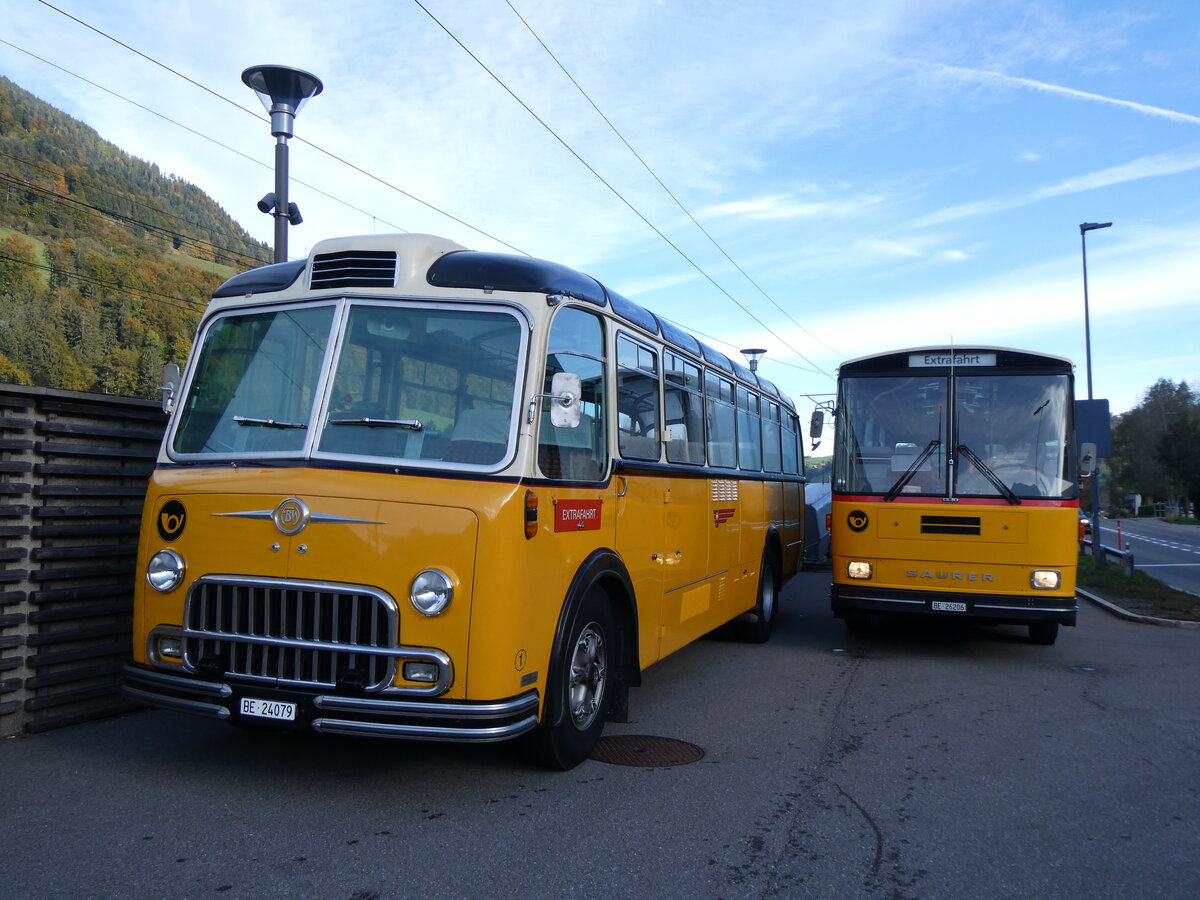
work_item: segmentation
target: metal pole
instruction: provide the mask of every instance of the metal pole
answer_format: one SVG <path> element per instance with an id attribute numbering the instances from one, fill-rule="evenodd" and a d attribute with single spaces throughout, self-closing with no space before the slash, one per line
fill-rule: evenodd
<path id="1" fill-rule="evenodd" d="M 1091 230 L 1110 227 L 1112 223 L 1080 223 L 1082 269 L 1084 294 L 1086 368 L 1087 374 L 1088 400 L 1093 400 L 1092 367 L 1090 333 L 1090 318 L 1088 293 L 1086 257 L 1086 233 Z M 1102 485 L 1101 471 L 1102 463 L 1098 457 L 1093 475 L 1092 518 L 1092 538 L 1093 564 L 1098 567 L 1102 559 L 1099 514 Z"/>
<path id="2" fill-rule="evenodd" d="M 274 211 L 274 263 L 286 262 L 288 258 L 288 235 L 289 219 L 288 182 L 289 178 L 288 163 L 288 148 L 286 135 L 278 135 L 275 150 L 275 185 L 276 203 Z"/>
<path id="3" fill-rule="evenodd" d="M 1089 305 L 1086 258 L 1086 226 L 1080 225 L 1083 281 L 1084 297 L 1085 329 L 1085 352 L 1086 356 L 1087 394 L 1089 400 L 1093 399 L 1092 367 L 1091 358 Z"/>

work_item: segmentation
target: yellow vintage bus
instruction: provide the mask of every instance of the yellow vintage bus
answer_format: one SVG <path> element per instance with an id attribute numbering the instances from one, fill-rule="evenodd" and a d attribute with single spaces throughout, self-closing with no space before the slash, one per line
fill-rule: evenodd
<path id="1" fill-rule="evenodd" d="M 869 356 L 847 362 L 839 368 L 830 519 L 833 566 L 831 597 L 833 613 L 853 629 L 865 627 L 873 615 L 899 613 L 1026 625 L 1034 643 L 1053 644 L 1060 626 L 1076 624 L 1075 580 L 1079 535 L 1079 470 L 1073 418 L 1073 366 L 1068 359 L 998 347 L 924 347 Z"/>
<path id="2" fill-rule="evenodd" d="M 802 564 L 803 461 L 794 406 L 773 384 L 582 273 L 533 258 L 468 250 L 448 240 L 426 235 L 378 235 L 323 241 L 308 258 L 244 272 L 219 287 L 201 323 L 187 370 L 164 401 L 172 414 L 148 493 L 140 541 L 132 658 L 124 673 L 127 694 L 152 704 L 226 720 L 339 734 L 445 741 L 493 741 L 524 735 L 538 759 L 568 769 L 589 755 L 607 720 L 624 720 L 629 691 L 646 667 L 721 625 L 746 641 L 766 641 L 777 613 L 780 587 Z"/>

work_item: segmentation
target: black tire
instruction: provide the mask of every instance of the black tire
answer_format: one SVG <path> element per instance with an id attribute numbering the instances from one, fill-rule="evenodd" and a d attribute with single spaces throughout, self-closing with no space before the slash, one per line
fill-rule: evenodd
<path id="1" fill-rule="evenodd" d="M 843 617 L 845 627 L 847 631 L 856 634 L 865 632 L 870 629 L 871 617 L 871 613 L 859 612 L 847 612 Z"/>
<path id="2" fill-rule="evenodd" d="M 558 661 L 549 678 L 546 709 L 558 720 L 546 723 L 530 734 L 530 748 L 535 760 L 548 767 L 563 770 L 571 769 L 590 756 L 602 732 L 613 692 L 617 661 L 616 630 L 607 594 L 601 588 L 593 587 L 578 607 L 567 631 L 566 645 L 555 656 Z"/>
<path id="3" fill-rule="evenodd" d="M 1032 623 L 1028 626 L 1029 636 L 1032 643 L 1042 645 L 1053 645 L 1057 639 L 1059 628 L 1059 623 L 1052 621 L 1043 621 Z"/>
<path id="4" fill-rule="evenodd" d="M 760 566 L 757 601 L 754 610 L 743 618 L 734 621 L 734 634 L 738 640 L 750 643 L 764 643 L 769 640 L 778 611 L 779 587 L 770 551 L 765 549 Z"/>

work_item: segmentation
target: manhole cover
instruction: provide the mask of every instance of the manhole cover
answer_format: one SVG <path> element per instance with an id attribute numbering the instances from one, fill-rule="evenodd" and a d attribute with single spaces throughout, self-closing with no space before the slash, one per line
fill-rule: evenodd
<path id="1" fill-rule="evenodd" d="M 591 758 L 601 762 L 618 765 L 650 767 L 669 767 L 695 762 L 704 757 L 704 751 L 696 745 L 670 738 L 640 735 L 614 735 L 601 737 L 593 751 Z"/>

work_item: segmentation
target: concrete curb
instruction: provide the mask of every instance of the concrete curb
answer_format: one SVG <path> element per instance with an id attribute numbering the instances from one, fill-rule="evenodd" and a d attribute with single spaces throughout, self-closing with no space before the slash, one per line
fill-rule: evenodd
<path id="1" fill-rule="evenodd" d="M 1130 612 L 1115 604 L 1087 591 L 1077 588 L 1076 594 L 1110 613 L 1120 618 L 1145 624 L 1192 629 L 1200 629 L 1200 622 L 1159 618 Z"/>

